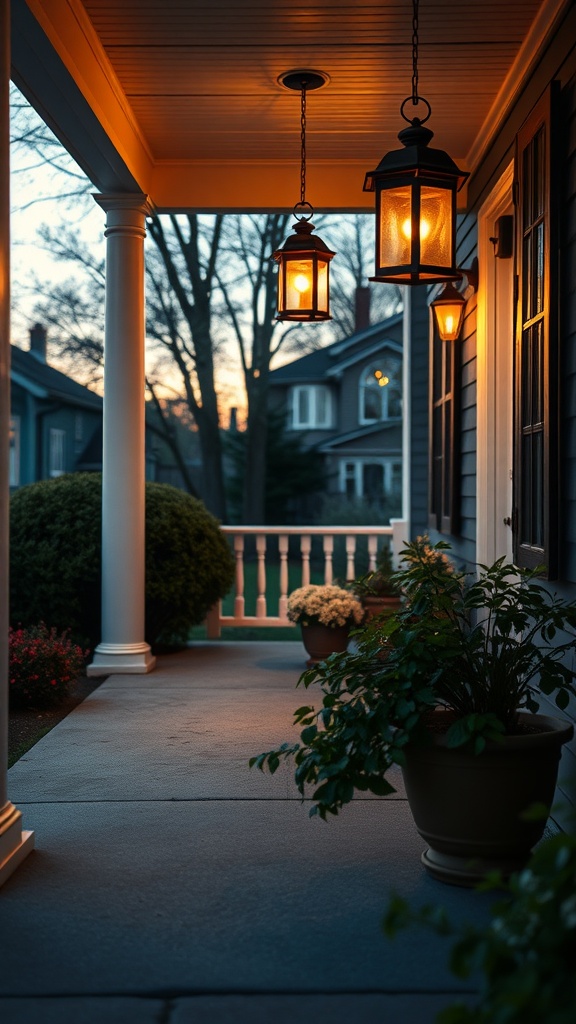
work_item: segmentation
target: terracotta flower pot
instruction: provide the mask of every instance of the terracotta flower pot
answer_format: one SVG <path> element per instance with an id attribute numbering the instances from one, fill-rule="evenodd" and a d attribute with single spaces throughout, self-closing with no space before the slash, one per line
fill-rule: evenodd
<path id="1" fill-rule="evenodd" d="M 551 808 L 554 796 L 562 745 L 571 739 L 575 731 L 569 722 L 546 716 L 521 713 L 520 720 L 525 731 L 520 734 L 504 737 L 501 743 L 492 743 L 479 755 L 448 747 L 440 723 L 445 712 L 435 711 L 432 716 L 437 729 L 429 746 L 411 744 L 406 749 L 406 765 L 403 772 L 408 800 L 418 832 L 430 846 L 422 855 L 422 862 L 433 876 L 443 881 L 466 886 L 473 886 L 491 870 L 500 870 L 506 876 L 525 866 L 533 847 L 543 835 L 546 820 L 526 821 L 521 815 L 534 804 L 539 803 Z"/>
<path id="2" fill-rule="evenodd" d="M 377 616 L 389 615 L 395 612 L 400 608 L 402 603 L 400 597 L 391 595 L 366 595 L 362 597 L 361 601 L 365 614 L 365 621 L 369 621 Z"/>
<path id="3" fill-rule="evenodd" d="M 332 653 L 346 651 L 349 637 L 349 626 L 333 628 L 319 623 L 311 623 L 307 625 L 301 624 L 301 629 L 303 644 L 309 656 L 307 663 L 308 668 L 325 659 Z"/>

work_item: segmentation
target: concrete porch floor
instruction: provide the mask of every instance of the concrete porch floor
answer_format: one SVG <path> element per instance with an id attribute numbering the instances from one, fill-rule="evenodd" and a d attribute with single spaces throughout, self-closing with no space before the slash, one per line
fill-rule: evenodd
<path id="1" fill-rule="evenodd" d="M 389 799 L 357 799 L 329 824 L 310 818 L 285 767 L 272 777 L 247 767 L 249 757 L 295 736 L 291 712 L 302 703 L 315 703 L 314 693 L 294 689 L 306 657 L 300 642 L 204 643 L 159 659 L 157 671 L 147 676 L 112 676 L 9 771 L 9 795 L 36 834 L 36 849 L 0 891 L 0 1018 L 4 1024 L 281 1024 L 311 1020 L 318 1024 L 432 1024 L 437 1011 L 465 991 L 447 969 L 447 945 L 425 931 L 411 930 L 390 943 L 382 934 L 381 920 L 391 889 L 417 905 L 441 901 L 456 921 L 486 919 L 493 897 L 436 883 L 424 872 L 419 859 L 425 844 L 416 833 L 398 776 L 398 793 Z"/>

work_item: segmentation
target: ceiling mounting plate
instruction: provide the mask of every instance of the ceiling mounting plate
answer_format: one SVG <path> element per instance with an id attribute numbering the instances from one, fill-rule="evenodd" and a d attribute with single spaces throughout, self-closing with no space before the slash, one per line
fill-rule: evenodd
<path id="1" fill-rule="evenodd" d="M 300 91 L 304 88 L 307 92 L 320 89 L 327 85 L 330 81 L 330 77 L 327 73 L 314 69 L 295 69 L 283 73 L 277 77 L 277 82 L 284 88 L 296 91 Z"/>

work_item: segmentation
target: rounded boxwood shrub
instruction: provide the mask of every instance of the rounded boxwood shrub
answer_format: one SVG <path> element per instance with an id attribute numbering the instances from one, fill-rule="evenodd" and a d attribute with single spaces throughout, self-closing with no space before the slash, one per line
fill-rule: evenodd
<path id="1" fill-rule="evenodd" d="M 74 638 L 94 646 L 101 638 L 101 478 L 100 474 L 78 473 L 25 486 L 11 497 L 11 622 L 13 626 L 29 626 L 43 619 L 60 630 L 69 629 Z M 209 608 L 229 591 L 233 580 L 234 564 L 230 549 L 217 521 L 200 501 L 169 485 L 146 483 L 146 640 L 152 644 L 186 638 L 191 627 L 202 622 Z"/>

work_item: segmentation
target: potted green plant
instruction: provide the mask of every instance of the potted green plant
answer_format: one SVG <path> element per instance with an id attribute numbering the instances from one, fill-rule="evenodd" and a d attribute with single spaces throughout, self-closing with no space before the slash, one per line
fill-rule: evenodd
<path id="1" fill-rule="evenodd" d="M 385 544 L 378 552 L 376 562 L 376 569 L 357 578 L 352 584 L 351 589 L 359 598 L 364 609 L 364 621 L 368 621 L 376 616 L 388 615 L 400 608 L 402 597 L 401 591 L 393 579 L 395 571 L 389 546 Z"/>
<path id="2" fill-rule="evenodd" d="M 480 566 L 477 575 L 457 572 L 445 559 L 447 544 L 432 546 L 443 558 L 430 558 L 425 537 L 406 546 L 396 580 L 405 594 L 405 605 L 389 618 L 369 624 L 356 637 L 356 647 L 306 671 L 298 681 L 305 687 L 318 683 L 323 695 L 322 708 L 303 706 L 294 715 L 302 727 L 301 742 L 253 757 L 256 766 L 274 771 L 283 757 L 294 760 L 296 782 L 303 796 L 307 785 L 314 786 L 312 814 L 335 814 L 358 792 L 369 790 L 380 796 L 394 791 L 386 775 L 392 765 L 401 765 L 408 797 L 417 828 L 430 845 L 422 858 L 429 871 L 440 879 L 470 886 L 494 867 L 508 874 L 523 864 L 544 830 L 544 823 L 524 820 L 522 813 L 535 802 L 551 807 L 562 745 L 574 734 L 569 722 L 539 714 L 538 693 L 554 694 L 557 707 L 564 709 L 575 692 L 575 671 L 563 662 L 568 651 L 573 652 L 576 634 L 576 603 L 555 598 L 534 570 L 520 570 L 501 559 L 489 567 Z"/>
<path id="3" fill-rule="evenodd" d="M 347 590 L 337 585 L 331 584 L 320 585 L 308 584 L 295 590 L 289 595 L 287 605 L 287 616 L 291 622 L 300 624 L 304 646 L 309 656 L 307 664 L 311 667 L 334 652 L 346 652 L 351 629 L 361 623 L 363 616 L 362 606 L 356 597 Z"/>

